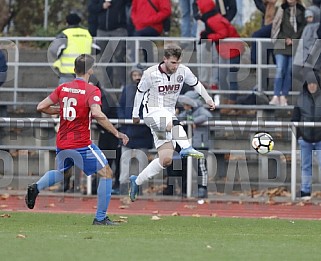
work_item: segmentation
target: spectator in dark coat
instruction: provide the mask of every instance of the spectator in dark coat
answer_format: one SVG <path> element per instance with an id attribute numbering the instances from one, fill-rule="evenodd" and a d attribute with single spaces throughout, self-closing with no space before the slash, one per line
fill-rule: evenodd
<path id="1" fill-rule="evenodd" d="M 114 171 L 114 178 L 112 194 L 118 194 L 119 185 L 120 167 L 120 161 L 121 145 L 119 144 L 119 140 L 115 137 L 109 132 L 104 129 L 97 123 L 97 127 L 100 132 L 98 141 L 98 145 L 104 153 L 107 159 L 109 164 Z M 118 119 L 118 103 L 115 97 L 102 88 L 96 77 L 95 78 L 93 74 L 90 79 L 90 82 L 96 86 L 101 90 L 101 98 L 102 102 L 101 109 L 109 119 Z M 98 184 L 97 180 L 94 180 L 93 185 L 93 192 L 97 191 L 96 190 L 96 185 Z"/>
<path id="2" fill-rule="evenodd" d="M 304 75 L 307 60 L 310 55 L 313 48 L 318 38 L 317 31 L 319 27 L 320 15 L 320 8 L 314 5 L 309 7 L 305 11 L 305 15 L 307 22 L 307 24 L 304 29 L 295 54 L 293 61 L 293 77 L 295 78 L 303 84 L 305 80 Z M 309 64 L 307 67 L 310 68 Z"/>
<path id="3" fill-rule="evenodd" d="M 292 73 L 293 55 L 296 49 L 298 41 L 295 41 L 300 38 L 306 24 L 305 16 L 304 15 L 305 9 L 300 0 L 283 0 L 283 4 L 278 9 L 273 21 L 271 34 L 274 44 L 274 52 L 277 68 L 274 83 L 274 95 L 270 102 L 271 105 L 276 105 L 287 106 L 287 97 L 292 85 Z"/>
<path id="4" fill-rule="evenodd" d="M 312 160 L 314 151 L 316 152 L 318 163 L 321 167 L 321 127 L 299 127 L 297 137 L 298 137 L 301 150 L 301 191 L 300 195 L 302 199 L 310 199 L 312 190 Z M 298 97 L 297 104 L 294 109 L 292 117 L 292 121 L 299 122 L 321 122 L 321 100 L 320 77 L 311 70 L 306 74 L 305 81 L 301 95 Z"/>
<path id="5" fill-rule="evenodd" d="M 256 31 L 252 34 L 252 38 L 256 39 L 259 38 L 271 38 L 272 23 L 276 12 L 276 4 L 277 0 L 254 0 L 256 6 L 258 10 L 262 12 L 262 24 L 261 28 Z M 270 57 L 272 57 L 274 62 L 273 49 L 273 44 L 270 42 L 262 42 L 261 47 L 262 45 L 262 50 L 260 54 L 262 58 L 262 64 L 269 64 Z M 261 69 L 262 74 L 261 89 L 264 90 L 268 90 L 269 84 L 269 69 Z M 251 44 L 251 63 L 256 64 L 258 59 L 257 50 L 257 44 L 254 40 Z"/>
<path id="6" fill-rule="evenodd" d="M 153 148 L 153 138 L 150 129 L 145 125 L 121 125 L 121 131 L 125 133 L 129 137 L 129 141 L 126 146 L 122 146 L 121 153 L 122 154 L 120 162 L 120 176 L 119 180 L 120 184 L 120 193 L 128 195 L 128 186 L 129 176 L 134 175 L 138 175 L 148 164 L 148 159 L 147 155 L 149 149 Z M 132 112 L 134 104 L 135 95 L 137 90 L 137 86 L 142 76 L 142 69 L 135 67 L 131 71 L 130 75 L 131 83 L 124 87 L 120 100 L 118 113 L 119 119 L 132 119 Z M 142 107 L 139 114 L 142 119 Z"/>
<path id="7" fill-rule="evenodd" d="M 115 0 L 111 1 L 99 0 L 91 0 L 88 6 L 88 10 L 91 16 L 95 14 L 98 18 L 97 37 L 127 37 L 127 28 L 126 7 L 129 0 Z M 105 63 L 114 62 L 125 63 L 126 59 L 126 42 L 117 40 L 110 41 L 102 40 L 96 41 L 101 48 L 101 53 L 100 62 Z M 111 86 L 116 87 L 124 86 L 126 82 L 126 67 L 115 67 L 109 66 L 105 69 L 101 70 L 101 74 L 97 76 L 103 87 Z"/>
<path id="8" fill-rule="evenodd" d="M 2 86 L 5 81 L 6 81 L 8 68 L 7 63 L 6 57 L 5 56 L 2 50 L 0 50 L 0 86 Z M 7 106 L 5 105 L 0 105 L 0 116 L 4 117 L 7 116 Z"/>

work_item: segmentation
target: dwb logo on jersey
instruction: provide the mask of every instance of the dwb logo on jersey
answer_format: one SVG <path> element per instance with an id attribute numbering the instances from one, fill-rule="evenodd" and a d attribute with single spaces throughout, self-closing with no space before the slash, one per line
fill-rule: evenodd
<path id="1" fill-rule="evenodd" d="M 170 94 L 178 92 L 180 88 L 180 84 L 173 84 L 175 85 L 170 85 L 158 86 L 159 94 L 161 95 Z"/>

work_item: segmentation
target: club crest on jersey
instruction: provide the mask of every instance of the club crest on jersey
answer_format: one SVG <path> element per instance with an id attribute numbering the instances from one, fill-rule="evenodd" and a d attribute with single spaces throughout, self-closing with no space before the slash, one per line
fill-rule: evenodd
<path id="1" fill-rule="evenodd" d="M 166 85 L 158 86 L 158 90 L 160 95 L 170 94 L 177 93 L 179 90 L 180 89 L 180 85 L 178 84 L 174 84 L 172 85 Z"/>
<path id="2" fill-rule="evenodd" d="M 179 83 L 183 82 L 183 76 L 182 75 L 178 75 L 177 78 L 177 82 Z"/>
<path id="3" fill-rule="evenodd" d="M 99 96 L 95 96 L 93 97 L 94 101 L 99 102 L 100 101 L 100 97 Z"/>

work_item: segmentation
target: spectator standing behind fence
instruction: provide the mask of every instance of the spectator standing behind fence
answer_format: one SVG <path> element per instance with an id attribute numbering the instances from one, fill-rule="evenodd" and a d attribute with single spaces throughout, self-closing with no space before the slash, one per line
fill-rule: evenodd
<path id="1" fill-rule="evenodd" d="M 207 67 L 199 66 L 198 71 L 198 76 L 200 81 L 214 90 L 218 89 L 218 67 Z M 237 7 L 236 0 L 215 0 L 215 7 L 218 12 L 229 21 L 231 22 L 234 18 L 237 13 Z M 203 64 L 213 64 L 211 63 L 219 64 L 219 57 L 217 52 L 215 48 L 209 51 L 204 42 L 197 46 L 197 57 L 198 63 Z M 197 35 L 199 35 L 201 31 L 205 30 L 205 25 L 201 18 L 201 15 L 198 8 L 197 4 L 197 0 L 194 0 L 193 5 L 193 13 L 194 17 L 197 21 Z"/>
<path id="2" fill-rule="evenodd" d="M 132 0 L 131 18 L 135 29 L 134 36 L 140 36 L 144 37 L 147 36 L 156 37 L 161 35 L 164 28 L 163 24 L 166 19 L 171 16 L 171 4 L 170 0 Z M 143 51 L 144 57 L 144 62 L 149 62 L 154 63 L 153 44 L 145 41 L 140 41 L 140 47 Z"/>
<path id="3" fill-rule="evenodd" d="M 252 38 L 256 39 L 259 38 L 271 38 L 272 23 L 276 12 L 276 4 L 277 0 L 254 0 L 256 6 L 258 10 L 262 12 L 263 15 L 261 28 L 256 31 L 252 34 Z M 270 42 L 262 42 L 261 45 L 262 49 L 260 54 L 262 59 L 262 64 L 269 64 L 270 57 L 272 56 L 274 62 L 273 49 L 273 44 Z M 269 69 L 262 69 L 262 78 L 261 87 L 262 90 L 268 90 L 269 84 Z M 258 55 L 257 44 L 255 40 L 251 44 L 251 64 L 257 64 Z M 255 68 L 252 68 L 251 71 L 255 71 Z"/>
<path id="4" fill-rule="evenodd" d="M 293 55 L 296 49 L 298 41 L 300 38 L 306 24 L 304 15 L 305 9 L 300 0 L 283 0 L 281 6 L 279 7 L 273 20 L 271 37 L 274 42 L 274 51 L 277 68 L 274 83 L 274 95 L 269 103 L 272 105 L 276 105 L 287 106 L 287 97 L 292 85 L 292 75 Z"/>
<path id="5" fill-rule="evenodd" d="M 49 48 L 49 52 L 51 56 L 55 61 L 53 64 L 54 69 L 56 69 L 59 76 L 59 84 L 71 81 L 75 78 L 74 66 L 74 62 L 77 56 L 81 54 L 94 54 L 100 51 L 100 48 L 94 43 L 91 35 L 88 30 L 80 26 L 81 19 L 77 13 L 71 13 L 66 16 L 66 20 L 68 27 L 56 36 L 56 41 L 55 39 Z"/>
<path id="6" fill-rule="evenodd" d="M 198 22 L 194 19 L 193 12 L 193 4 L 194 0 L 179 0 L 179 4 L 181 16 L 180 27 L 181 31 L 180 33 L 181 37 L 196 37 L 197 23 Z"/>
<path id="7" fill-rule="evenodd" d="M 318 38 L 317 31 L 319 27 L 320 15 L 320 8 L 314 5 L 309 7 L 305 11 L 305 15 L 307 24 L 304 29 L 295 54 L 293 61 L 293 77 L 295 78 L 303 84 L 304 82 L 304 69 L 307 60 Z"/>
<path id="8" fill-rule="evenodd" d="M 94 58 L 86 53 L 76 58 L 75 63 L 75 71 L 77 78 L 71 82 L 68 82 L 58 86 L 50 95 L 38 104 L 37 111 L 49 114 L 60 114 L 60 120 L 61 124 L 57 136 L 57 146 L 56 155 L 57 170 L 51 170 L 47 172 L 35 183 L 28 186 L 27 193 L 25 199 L 26 204 L 29 209 L 33 209 L 39 192 L 48 187 L 63 180 L 64 175 L 69 175 L 74 165 L 83 170 L 85 174 L 89 176 L 97 172 L 100 177 L 97 193 L 98 198 L 96 215 L 93 221 L 93 225 L 114 225 L 115 223 L 110 220 L 106 214 L 111 197 L 112 183 L 112 171 L 104 155 L 101 151 L 90 139 L 90 132 L 91 118 L 95 118 L 98 122 L 102 126 L 125 144 L 128 142 L 128 137 L 115 129 L 106 116 L 101 110 L 101 94 L 98 88 L 88 83 L 89 78 L 93 73 Z M 58 103 L 60 106 L 53 106 Z"/>
<path id="9" fill-rule="evenodd" d="M 7 63 L 6 57 L 5 56 L 2 50 L 0 50 L 0 86 L 2 86 L 5 81 L 6 81 L 8 68 Z M 0 105 L 0 117 L 6 117 L 7 115 L 7 106 L 5 105 Z"/>
<path id="10" fill-rule="evenodd" d="M 183 105 L 184 110 L 177 117 L 182 125 L 186 125 L 186 121 L 193 121 L 192 138 L 192 144 L 195 149 L 204 152 L 208 152 L 210 139 L 209 134 L 209 126 L 202 126 L 212 115 L 208 110 L 203 107 L 203 103 L 200 99 L 200 95 L 194 91 L 188 91 L 183 95 L 179 95 L 178 102 Z M 199 158 L 197 166 L 198 177 L 200 177 L 200 182 L 198 182 L 198 198 L 207 198 L 207 192 L 208 174 L 206 162 L 206 158 Z M 184 162 L 187 164 L 187 161 Z M 187 173 L 184 174 L 187 175 Z"/>
<path id="11" fill-rule="evenodd" d="M 197 5 L 202 16 L 201 17 L 205 24 L 205 30 L 200 33 L 200 42 L 204 41 L 208 49 L 216 48 L 219 55 L 219 64 L 240 64 L 240 57 L 244 50 L 244 46 L 242 42 L 220 42 L 220 40 L 231 38 L 238 38 L 240 37 L 235 27 L 217 11 L 215 3 L 211 0 L 197 0 Z M 228 68 L 219 67 L 219 86 L 221 90 L 229 90 L 236 91 L 239 89 L 237 76 L 238 68 L 232 66 Z M 228 96 L 228 100 L 223 103 L 236 104 L 237 94 L 233 93 Z M 222 114 L 231 114 L 236 113 L 235 110 L 227 109 L 223 109 L 219 112 Z"/>
<path id="12" fill-rule="evenodd" d="M 100 124 L 96 124 L 99 131 L 98 147 L 103 151 L 108 161 L 109 166 L 113 169 L 113 176 L 114 180 L 113 185 L 112 194 L 118 194 L 119 185 L 120 165 L 120 160 L 121 146 L 118 138 L 108 131 L 106 131 Z M 110 93 L 107 93 L 101 86 L 99 82 L 96 77 L 92 75 L 89 80 L 89 82 L 100 89 L 101 93 L 101 108 L 102 112 L 106 115 L 108 119 L 118 119 L 118 112 L 117 114 L 118 107 L 118 103 L 115 96 Z M 93 175 L 92 186 L 92 195 L 97 191 L 97 175 Z M 116 129 L 117 127 L 115 124 L 114 126 Z"/>
<path id="13" fill-rule="evenodd" d="M 321 164 L 321 127 L 299 127 L 297 135 L 301 150 L 301 190 L 300 195 L 302 199 L 310 199 L 312 190 L 312 165 L 314 150 L 316 153 L 319 166 L 320 168 Z M 306 74 L 301 95 L 298 97 L 297 104 L 294 109 L 292 117 L 292 121 L 299 122 L 321 122 L 321 101 L 320 78 L 315 72 L 311 70 Z"/>
<path id="14" fill-rule="evenodd" d="M 98 18 L 97 14 L 90 9 L 89 6 L 91 2 L 91 0 L 88 0 L 87 6 L 88 14 L 88 20 L 87 18 L 88 24 L 88 29 L 92 37 L 96 37 L 97 36 L 98 22 Z"/>
<path id="15" fill-rule="evenodd" d="M 180 64 L 181 60 L 182 49 L 174 43 L 164 47 L 164 55 L 163 60 L 160 64 L 152 66 L 145 70 L 136 92 L 132 117 L 135 124 L 140 122 L 139 112 L 142 101 L 144 106 L 143 113 L 145 124 L 150 128 L 154 138 L 154 143 L 159 157 L 150 162 L 148 166 L 137 176 L 132 175 L 130 178 L 130 197 L 132 201 L 135 201 L 138 191 L 138 187 L 158 174 L 172 163 L 174 149 L 177 142 L 182 149 L 179 154 L 183 157 L 191 156 L 197 158 L 203 158 L 204 154 L 194 149 L 189 142 L 185 131 L 175 116 L 175 108 L 178 97 L 183 86 L 184 82 L 194 88 L 202 97 L 211 110 L 215 110 L 215 105 L 212 99 L 208 94 L 204 87 L 198 80 L 188 67 Z"/>
<path id="16" fill-rule="evenodd" d="M 126 7 L 128 0 L 91 0 L 88 6 L 88 11 L 98 17 L 97 37 L 127 37 Z M 99 62 L 104 63 L 115 62 L 122 63 L 126 63 L 126 41 L 115 39 L 113 40 L 98 40 L 97 42 L 101 49 L 101 53 Z M 97 76 L 102 86 L 113 86 L 114 88 L 124 86 L 126 82 L 126 66 L 118 66 L 114 67 L 110 66 L 105 67 L 100 67 L 100 72 Z"/>
<path id="17" fill-rule="evenodd" d="M 130 140 L 126 146 L 122 146 L 121 150 L 120 171 L 119 185 L 120 190 L 120 194 L 124 195 L 124 194 L 128 195 L 128 183 L 130 175 L 138 175 L 148 164 L 147 154 L 149 149 L 153 148 L 153 138 L 150 129 L 145 125 L 128 125 L 126 124 L 121 126 L 120 130 L 128 136 Z M 118 114 L 120 119 L 132 119 L 132 111 L 133 111 L 135 95 L 137 90 L 137 86 L 142 76 L 142 69 L 135 67 L 131 69 L 130 75 L 131 83 L 124 87 L 120 98 Z M 141 105 L 139 114 L 140 118 L 143 119 L 142 111 L 143 109 Z"/>

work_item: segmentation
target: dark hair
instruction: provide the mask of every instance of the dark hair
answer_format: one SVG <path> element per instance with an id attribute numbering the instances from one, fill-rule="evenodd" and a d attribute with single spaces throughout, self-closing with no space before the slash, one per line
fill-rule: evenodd
<path id="1" fill-rule="evenodd" d="M 75 60 L 75 64 L 74 62 L 75 68 L 75 73 L 78 75 L 83 75 L 89 71 L 93 66 L 95 61 L 94 57 L 88 54 L 80 54 Z"/>
<path id="2" fill-rule="evenodd" d="M 68 25 L 78 25 L 81 21 L 81 19 L 79 15 L 75 13 L 71 13 L 69 14 L 68 14 L 66 18 L 66 23 L 67 21 Z"/>
<path id="3" fill-rule="evenodd" d="M 176 59 L 180 59 L 182 52 L 182 51 L 181 47 L 175 44 L 170 44 L 166 46 L 164 50 L 164 55 L 167 59 L 168 58 L 172 56 L 178 58 Z"/>

